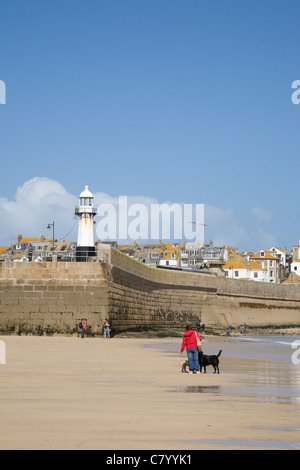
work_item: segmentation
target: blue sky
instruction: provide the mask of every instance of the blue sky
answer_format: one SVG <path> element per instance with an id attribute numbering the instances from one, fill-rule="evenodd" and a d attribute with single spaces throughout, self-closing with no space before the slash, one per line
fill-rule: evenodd
<path id="1" fill-rule="evenodd" d="M 298 44 L 300 4 L 298 0 L 185 0 L 0 0 L 1 27 L 0 32 L 0 79 L 6 83 L 6 105 L 0 105 L 0 152 L 1 160 L 0 193 L 0 246 L 15 242 L 18 233 L 28 236 L 39 236 L 45 232 L 45 224 L 55 219 L 58 238 L 63 237 L 73 226 L 73 202 L 87 183 L 93 193 L 115 198 L 121 195 L 187 204 L 205 204 L 206 223 L 205 240 L 249 250 L 267 249 L 274 245 L 289 249 L 300 240 L 299 181 L 300 107 L 291 103 L 292 81 L 300 79 Z M 69 237 L 76 240 L 76 225 Z M 32 195 L 40 200 L 38 206 Z"/>

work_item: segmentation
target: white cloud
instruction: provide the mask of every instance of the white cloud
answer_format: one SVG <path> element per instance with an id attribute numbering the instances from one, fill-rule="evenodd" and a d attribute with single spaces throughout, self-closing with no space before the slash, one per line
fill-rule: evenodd
<path id="1" fill-rule="evenodd" d="M 16 242 L 18 234 L 22 234 L 25 237 L 38 237 L 42 235 L 51 237 L 53 235 L 47 231 L 47 225 L 55 220 L 55 226 L 57 230 L 55 237 L 63 236 L 71 227 L 74 223 L 73 216 L 77 198 L 67 192 L 66 190 L 59 182 L 46 178 L 35 177 L 25 182 L 23 186 L 17 188 L 15 199 L 10 201 L 6 198 L 0 198 L 0 210 L 2 215 L 1 219 L 0 235 L 1 245 L 6 246 Z"/>
<path id="2" fill-rule="evenodd" d="M 77 221 L 74 215 L 74 209 L 78 202 L 78 196 L 85 183 L 76 196 L 69 193 L 60 182 L 45 177 L 35 177 L 25 182 L 22 186 L 17 188 L 14 200 L 9 200 L 4 197 L 0 198 L 1 223 L 0 228 L 0 246 L 8 246 L 16 241 L 19 233 L 26 237 L 38 237 L 42 235 L 52 238 L 52 231 L 47 230 L 47 224 L 55 220 L 55 238 L 60 239 L 65 238 L 73 241 L 77 241 Z M 242 250 L 257 250 L 261 248 L 268 248 L 277 244 L 276 237 L 266 229 L 266 225 L 271 219 L 270 211 L 260 208 L 254 208 L 249 215 L 249 223 L 241 222 L 232 209 L 223 209 L 209 205 L 205 205 L 205 242 L 209 242 L 210 238 L 218 246 L 222 245 L 235 246 Z M 95 208 L 105 203 L 117 206 L 119 201 L 119 197 L 113 197 L 107 194 L 99 192 L 94 192 L 95 202 Z M 135 204 L 143 204 L 148 207 L 152 204 L 163 204 L 155 199 L 144 196 L 128 196 L 128 206 Z M 251 215 L 255 217 L 255 223 L 251 223 Z M 96 222 L 100 220 L 96 218 Z M 97 235 L 95 230 L 96 240 Z"/>
<path id="3" fill-rule="evenodd" d="M 272 212 L 263 208 L 256 207 L 251 210 L 251 212 L 259 221 L 267 223 L 270 222 L 270 221 L 272 217 Z"/>
<path id="4" fill-rule="evenodd" d="M 232 209 L 222 209 L 209 205 L 205 205 L 205 222 L 208 226 L 206 230 L 206 243 L 208 235 L 213 241 L 215 246 L 220 246 L 225 245 L 239 248 L 240 251 L 245 251 L 258 250 L 262 248 L 268 249 L 272 246 L 277 244 L 277 239 L 275 235 L 268 232 L 265 226 L 271 216 L 269 211 L 257 208 L 252 210 L 247 222 L 241 221 L 237 216 Z M 255 223 L 252 222 L 251 214 L 257 215 Z"/>
<path id="5" fill-rule="evenodd" d="M 211 239 L 215 246 L 223 246 L 223 245 L 241 248 L 242 247 L 249 247 L 249 251 L 253 245 L 253 240 L 251 235 L 247 229 L 237 218 L 232 209 L 223 209 L 205 204 L 205 222 L 207 225 L 205 242 L 208 243 Z"/>

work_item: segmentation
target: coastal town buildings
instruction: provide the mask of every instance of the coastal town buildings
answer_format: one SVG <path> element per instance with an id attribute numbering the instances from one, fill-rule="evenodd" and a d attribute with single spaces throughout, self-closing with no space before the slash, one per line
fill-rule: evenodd
<path id="1" fill-rule="evenodd" d="M 222 267 L 225 272 L 226 277 L 233 279 L 245 279 L 262 282 L 268 282 L 268 271 L 258 263 L 253 260 L 247 260 L 242 256 L 237 254 L 225 262 Z"/>
<path id="2" fill-rule="evenodd" d="M 248 251 L 239 253 L 238 247 L 214 246 L 213 241 L 203 245 L 198 242 L 194 243 L 165 243 L 161 240 L 157 243 L 147 243 L 141 244 L 136 241 L 131 244 L 122 245 L 115 241 L 105 241 L 104 244 L 109 244 L 131 258 L 152 268 L 179 269 L 194 272 L 204 272 L 226 277 L 230 279 L 251 280 L 259 282 L 276 283 L 286 282 L 298 285 L 300 276 L 300 245 L 294 245 L 291 251 L 273 246 L 268 250 L 262 249 L 256 253 Z M 0 247 L 0 261 L 32 261 L 36 262 L 57 260 L 75 262 L 77 243 L 69 241 L 61 241 L 43 236 L 36 238 L 28 238 L 18 235 L 17 241 L 8 247 Z"/>
<path id="3" fill-rule="evenodd" d="M 75 259 L 76 243 L 68 241 L 59 241 L 51 239 L 42 236 L 38 238 L 25 238 L 21 235 L 18 235 L 16 244 L 15 242 L 9 247 L 0 248 L 0 260 L 17 261 L 21 262 L 32 261 L 52 261 L 53 258 L 64 261 L 73 260 Z"/>

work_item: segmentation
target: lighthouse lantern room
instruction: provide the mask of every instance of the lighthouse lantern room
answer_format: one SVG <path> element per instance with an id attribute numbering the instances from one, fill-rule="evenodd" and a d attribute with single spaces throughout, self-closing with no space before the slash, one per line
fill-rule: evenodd
<path id="1" fill-rule="evenodd" d="M 80 194 L 79 199 L 79 206 L 75 208 L 75 215 L 79 217 L 78 238 L 77 242 L 76 255 L 76 261 L 81 261 L 83 262 L 88 261 L 88 257 L 95 256 L 94 229 L 94 225 L 93 218 L 97 212 L 93 207 L 94 201 L 93 194 L 89 190 L 88 186 L 85 186 L 84 191 Z"/>

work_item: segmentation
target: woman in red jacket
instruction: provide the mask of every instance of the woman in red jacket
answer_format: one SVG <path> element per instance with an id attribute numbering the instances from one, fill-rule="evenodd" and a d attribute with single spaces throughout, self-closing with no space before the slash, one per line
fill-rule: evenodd
<path id="1" fill-rule="evenodd" d="M 186 325 L 186 331 L 183 336 L 182 347 L 181 346 L 180 356 L 186 347 L 187 352 L 189 365 L 190 373 L 195 373 L 200 374 L 199 368 L 200 370 L 199 363 L 199 357 L 197 345 L 196 334 L 200 341 L 203 340 L 196 331 L 192 329 L 190 325 Z"/>

